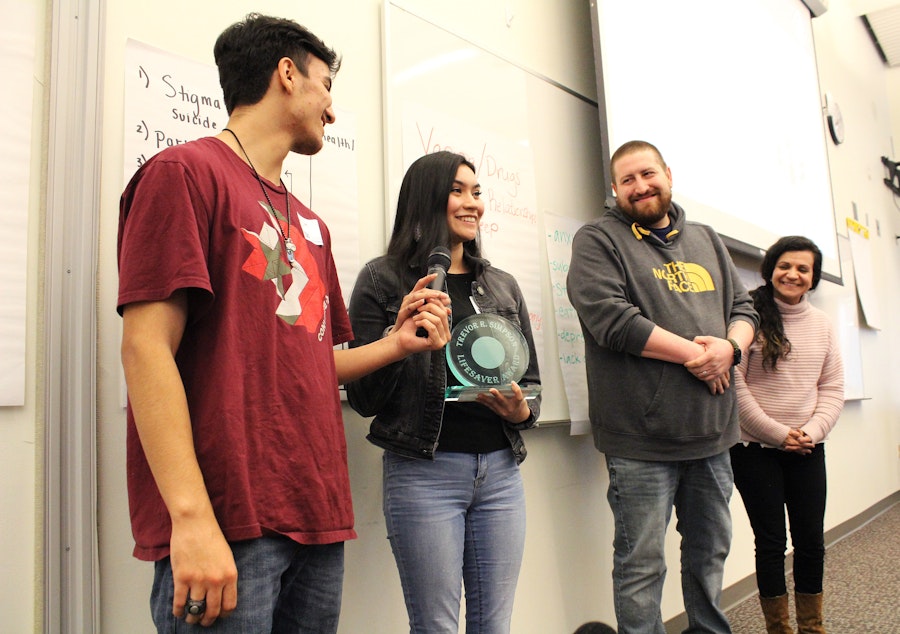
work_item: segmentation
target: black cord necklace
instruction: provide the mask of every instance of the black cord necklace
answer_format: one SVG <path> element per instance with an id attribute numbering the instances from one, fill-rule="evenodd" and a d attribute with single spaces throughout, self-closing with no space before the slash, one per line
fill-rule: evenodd
<path id="1" fill-rule="evenodd" d="M 265 186 L 261 178 L 238 137 L 234 131 L 227 127 L 222 130 L 229 132 L 234 138 L 243 153 L 259 184 L 269 206 L 269 210 L 283 238 L 288 260 L 292 265 L 295 259 L 294 254 L 296 247 L 290 236 L 291 229 L 290 210 L 290 195 L 282 179 L 279 178 L 280 185 L 284 188 L 285 192 L 286 209 L 287 231 L 286 235 L 275 214 L 275 209 L 268 194 Z"/>

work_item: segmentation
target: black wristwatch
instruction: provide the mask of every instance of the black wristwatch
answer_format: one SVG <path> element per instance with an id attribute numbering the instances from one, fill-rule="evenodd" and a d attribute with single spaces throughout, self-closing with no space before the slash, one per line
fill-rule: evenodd
<path id="1" fill-rule="evenodd" d="M 732 345 L 734 350 L 733 355 L 733 361 L 732 366 L 736 366 L 740 364 L 742 357 L 742 352 L 740 347 L 736 341 L 728 337 L 727 341 Z"/>

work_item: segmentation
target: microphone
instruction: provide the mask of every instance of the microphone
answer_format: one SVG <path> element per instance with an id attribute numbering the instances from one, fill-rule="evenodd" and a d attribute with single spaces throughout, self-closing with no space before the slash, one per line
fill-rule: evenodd
<path id="1" fill-rule="evenodd" d="M 437 277 L 429 283 L 428 288 L 434 290 L 443 291 L 445 281 L 447 272 L 451 264 L 451 255 L 448 248 L 441 246 L 436 246 L 430 253 L 426 263 L 428 275 L 437 273 Z"/>
<path id="2" fill-rule="evenodd" d="M 436 246 L 430 253 L 426 263 L 427 265 L 427 274 L 437 274 L 434 280 L 429 283 L 428 288 L 434 290 L 443 291 L 447 272 L 451 264 L 450 250 L 442 246 Z M 416 335 L 420 337 L 427 337 L 427 332 L 422 326 L 417 329 Z"/>

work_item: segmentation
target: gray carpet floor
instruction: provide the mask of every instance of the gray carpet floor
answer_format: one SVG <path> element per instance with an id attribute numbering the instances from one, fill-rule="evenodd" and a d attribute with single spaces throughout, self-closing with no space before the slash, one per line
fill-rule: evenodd
<path id="1" fill-rule="evenodd" d="M 824 622 L 828 634 L 900 634 L 900 504 L 896 504 L 854 532 L 826 548 L 824 587 Z M 734 634 L 766 634 L 757 594 L 727 612 Z M 793 594 L 792 578 L 788 574 L 788 594 Z M 794 619 L 793 599 L 791 600 L 792 623 Z"/>

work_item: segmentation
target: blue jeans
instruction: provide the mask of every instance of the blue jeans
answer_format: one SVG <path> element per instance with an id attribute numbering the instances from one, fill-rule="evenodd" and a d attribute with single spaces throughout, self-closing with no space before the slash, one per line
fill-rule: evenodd
<path id="1" fill-rule="evenodd" d="M 238 572 L 237 588 L 238 594 L 237 608 L 228 617 L 217 619 L 212 626 L 188 625 L 183 618 L 177 619 L 172 612 L 174 588 L 170 557 L 156 562 L 151 601 L 152 618 L 160 634 L 193 632 L 237 634 L 256 633 L 291 633 L 322 634 L 337 631 L 341 603 L 344 563 L 344 542 L 324 545 L 302 545 L 282 536 L 267 537 L 231 543 Z"/>
<path id="2" fill-rule="evenodd" d="M 781 596 L 787 592 L 785 576 L 785 553 L 787 545 L 787 532 L 785 524 L 785 507 L 787 510 L 794 553 L 793 570 L 795 589 L 799 593 L 814 594 L 822 593 L 825 551 L 824 538 L 824 518 L 827 486 L 824 443 L 818 443 L 810 454 L 804 455 L 763 447 L 756 442 L 745 447 L 741 442 L 730 449 L 736 486 L 740 492 L 754 533 L 757 582 L 761 597 Z"/>
<path id="3" fill-rule="evenodd" d="M 457 633 L 462 582 L 466 591 L 466 633 L 497 634 L 509 632 L 516 586 L 524 549 L 525 523 L 524 491 L 520 472 L 511 448 L 484 454 L 437 452 L 434 461 L 407 458 L 387 451 L 384 455 L 384 509 L 388 535 L 399 571 L 412 634 Z"/>
<path id="4" fill-rule="evenodd" d="M 728 451 L 705 459 L 682 461 L 643 461 L 606 456 L 609 478 L 608 499 L 615 521 L 613 587 L 619 634 L 665 634 L 660 605 L 666 570 L 664 546 L 666 531 L 674 504 L 677 517 L 676 527 L 681 536 L 681 578 L 684 603 L 689 622 L 688 632 L 730 633 L 731 629 L 719 605 L 723 580 L 724 563 L 730 547 L 732 528 L 729 504 L 733 489 L 733 479 Z"/>

